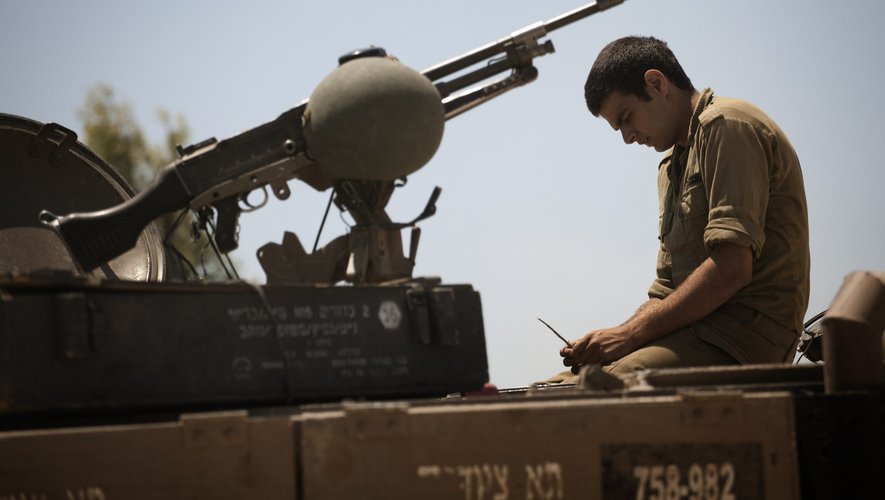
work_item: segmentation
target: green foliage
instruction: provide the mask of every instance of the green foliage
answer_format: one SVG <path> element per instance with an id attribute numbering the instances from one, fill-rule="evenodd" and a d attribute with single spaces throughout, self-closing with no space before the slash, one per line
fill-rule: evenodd
<path id="1" fill-rule="evenodd" d="M 150 144 L 135 118 L 130 103 L 117 101 L 111 86 L 104 84 L 98 84 L 88 91 L 85 101 L 78 114 L 82 122 L 82 141 L 123 176 L 137 192 L 144 189 L 151 181 L 159 170 L 173 162 L 177 156 L 176 145 L 187 144 L 189 133 L 185 119 L 179 115 L 174 117 L 166 110 L 161 109 L 157 111 L 158 118 L 164 129 L 164 139 L 161 145 Z M 197 279 L 218 280 L 228 278 L 223 268 L 212 252 L 206 235 L 194 229 L 196 221 L 191 214 L 186 214 L 180 223 L 176 224 L 179 214 L 170 214 L 155 221 L 166 240 L 167 270 L 166 280 L 177 281 Z"/>
<path id="2" fill-rule="evenodd" d="M 149 174 L 143 170 L 149 168 L 147 147 L 141 129 L 135 122 L 131 108 L 127 103 L 116 103 L 111 86 L 100 84 L 89 90 L 84 104 L 78 114 L 83 123 L 83 140 L 87 144 L 134 186 L 141 189 L 141 179 Z"/>

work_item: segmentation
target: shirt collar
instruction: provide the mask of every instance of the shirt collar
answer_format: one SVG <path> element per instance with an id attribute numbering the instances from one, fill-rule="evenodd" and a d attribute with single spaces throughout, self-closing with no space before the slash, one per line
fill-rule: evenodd
<path id="1" fill-rule="evenodd" d="M 700 122 L 700 115 L 713 99 L 713 91 L 710 87 L 704 89 L 697 103 L 690 121 L 689 130 L 686 144 L 690 145 L 699 126 Z"/>
<path id="2" fill-rule="evenodd" d="M 713 99 L 713 91 L 710 87 L 704 89 L 696 105 L 690 120 L 689 130 L 686 144 L 691 144 L 697 129 L 700 123 L 700 115 Z M 681 155 L 685 148 L 676 144 L 667 151 L 659 164 L 659 168 L 666 166 L 679 161 Z"/>

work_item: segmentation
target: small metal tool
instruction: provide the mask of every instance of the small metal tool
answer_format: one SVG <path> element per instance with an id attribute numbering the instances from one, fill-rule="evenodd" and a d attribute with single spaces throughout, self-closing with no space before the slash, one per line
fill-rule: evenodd
<path id="1" fill-rule="evenodd" d="M 561 335 L 552 327 L 550 325 L 540 318 L 536 318 L 542 323 L 549 329 L 559 338 L 563 341 L 565 342 L 568 347 L 573 348 L 573 344 Z"/>

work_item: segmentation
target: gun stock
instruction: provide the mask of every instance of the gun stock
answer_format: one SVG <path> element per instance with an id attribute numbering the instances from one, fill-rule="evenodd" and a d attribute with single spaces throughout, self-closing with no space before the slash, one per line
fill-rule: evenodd
<path id="1" fill-rule="evenodd" d="M 40 213 L 40 219 L 58 233 L 67 246 L 76 264 L 84 271 L 89 271 L 114 258 L 135 246 L 139 236 L 145 227 L 152 221 L 163 214 L 186 207 L 190 197 L 174 166 L 164 168 L 148 189 L 115 207 L 91 213 L 74 213 L 60 217 L 45 210 Z"/>
<path id="2" fill-rule="evenodd" d="M 220 142 L 211 139 L 179 151 L 184 156 L 161 171 L 151 185 L 134 197 L 115 207 L 88 213 L 75 213 L 59 216 L 43 210 L 40 220 L 58 233 L 81 270 L 89 271 L 131 249 L 146 226 L 164 214 L 188 207 L 197 208 L 213 204 L 218 214 L 216 241 L 221 251 L 227 252 L 237 248 L 235 232 L 240 200 L 254 190 L 271 184 L 277 198 L 284 199 L 290 194 L 284 182 L 297 176 L 312 162 L 303 155 L 305 150 L 301 119 L 305 105 L 303 104 L 282 114 L 275 120 Z"/>

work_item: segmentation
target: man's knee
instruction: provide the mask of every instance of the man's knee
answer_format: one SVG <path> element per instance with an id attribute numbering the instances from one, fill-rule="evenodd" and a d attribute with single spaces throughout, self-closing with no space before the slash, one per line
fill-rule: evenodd
<path id="1" fill-rule="evenodd" d="M 605 367 L 608 372 L 617 375 L 629 375 L 638 370 L 657 368 L 668 368 L 738 364 L 738 361 L 716 346 L 704 341 L 697 337 L 687 329 L 683 329 L 652 342 L 641 348 L 613 362 Z"/>
<path id="2" fill-rule="evenodd" d="M 674 352 L 656 347 L 652 346 L 648 346 L 639 349 L 615 361 L 604 367 L 607 372 L 616 375 L 629 375 L 637 371 L 652 368 L 672 367 L 679 366 L 679 358 Z"/>

